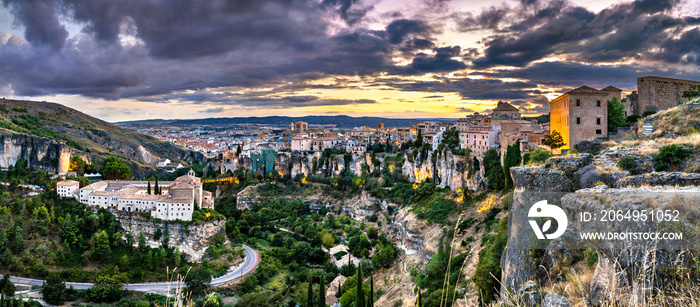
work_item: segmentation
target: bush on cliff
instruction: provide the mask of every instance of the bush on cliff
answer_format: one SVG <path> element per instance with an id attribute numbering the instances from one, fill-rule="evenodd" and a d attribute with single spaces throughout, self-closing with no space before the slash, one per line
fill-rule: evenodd
<path id="1" fill-rule="evenodd" d="M 617 165 L 617 166 L 624 170 L 625 170 L 631 173 L 631 174 L 635 174 L 636 173 L 637 163 L 634 157 L 628 156 L 619 159 Z"/>
<path id="2" fill-rule="evenodd" d="M 679 145 L 672 144 L 661 147 L 659 153 L 654 156 L 654 166 L 657 171 L 667 171 L 679 167 L 682 162 L 686 158 L 691 155 L 691 150 Z"/>
<path id="3" fill-rule="evenodd" d="M 487 237 L 479 254 L 479 260 L 475 271 L 474 282 L 478 289 L 479 301 L 484 305 L 488 305 L 496 299 L 497 289 L 500 288 L 500 278 L 501 274 L 500 259 L 507 242 L 506 228 L 507 226 L 507 217 L 500 220 L 498 227 L 498 232 L 495 234 L 485 234 Z"/>

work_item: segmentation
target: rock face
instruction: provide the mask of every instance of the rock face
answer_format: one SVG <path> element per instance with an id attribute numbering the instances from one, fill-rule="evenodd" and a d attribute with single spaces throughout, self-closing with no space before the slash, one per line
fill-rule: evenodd
<path id="1" fill-rule="evenodd" d="M 16 133 L 8 133 L 2 132 L 0 135 L 0 167 L 5 168 L 16 164 L 18 160 L 26 160 L 29 167 L 46 171 L 52 173 L 63 172 L 67 172 L 71 151 L 69 147 L 62 143 L 57 142 L 47 138 L 24 134 Z"/>
<path id="2" fill-rule="evenodd" d="M 549 159 L 542 168 L 518 167 L 510 168 L 515 188 L 512 203 L 509 209 L 508 244 L 501 258 L 502 278 L 501 294 L 504 298 L 507 292 L 518 293 L 529 281 L 538 280 L 540 273 L 538 269 L 550 270 L 558 255 L 569 255 L 568 249 L 581 242 L 579 232 L 601 231 L 575 217 L 581 212 L 599 212 L 603 210 L 643 210 L 685 208 L 683 204 L 696 204 L 700 198 L 700 174 L 676 173 L 654 173 L 631 176 L 626 171 L 603 174 L 616 164 L 616 159 L 636 154 L 629 152 L 616 152 L 599 155 L 592 159 L 589 155 L 563 156 Z M 652 248 L 633 241 L 596 240 L 588 243 L 597 250 L 599 260 L 590 288 L 591 303 L 596 304 L 612 300 L 615 304 L 633 306 L 647 303 L 650 289 L 663 289 L 665 285 L 664 272 L 677 265 L 684 266 L 689 261 L 680 250 L 681 245 L 668 246 L 656 245 Z M 532 247 L 533 237 L 527 212 L 531 206 L 542 199 L 554 200 L 554 204 L 562 208 L 568 218 L 567 230 L 563 236 L 553 240 L 542 242 L 546 245 L 544 257 L 533 258 Z M 658 232 L 659 223 L 613 223 L 604 231 L 617 232 Z M 561 299 L 551 298 L 549 303 L 545 297 L 543 305 L 555 306 L 566 305 Z M 594 179 L 612 183 L 617 188 L 609 189 L 604 185 L 591 187 Z M 695 195 L 694 201 L 673 200 L 678 194 Z M 639 186 L 676 186 L 676 188 L 643 188 Z M 697 225 L 699 218 L 695 221 L 689 221 L 691 225 Z M 647 160 L 643 156 L 638 160 Z"/>
<path id="3" fill-rule="evenodd" d="M 369 153 L 357 154 L 357 153 L 333 155 L 322 161 L 323 153 L 318 151 L 298 152 L 278 152 L 275 157 L 274 170 L 283 175 L 289 174 L 293 177 L 300 175 L 306 176 L 313 175 L 338 176 L 347 168 L 350 173 L 356 176 L 362 175 L 363 169 L 369 172 L 386 168 L 391 172 L 398 168 L 411 182 L 420 182 L 430 178 L 435 178 L 436 185 L 442 188 L 447 187 L 454 191 L 461 188 L 476 190 L 482 186 L 483 176 L 478 172 L 469 177 L 471 166 L 470 156 L 453 155 L 450 150 L 446 149 L 435 157 L 432 151 L 427 152 L 426 157 L 422 157 L 420 153 L 410 161 L 407 155 L 403 154 L 403 164 L 397 165 L 394 161 L 386 163 L 384 154 L 373 155 Z M 233 171 L 240 166 L 250 170 L 252 166 L 252 160 L 246 156 L 231 165 L 224 165 L 224 171 L 229 170 Z"/>
<path id="4" fill-rule="evenodd" d="M 643 185 L 654 186 L 661 186 L 666 185 L 683 187 L 692 186 L 700 186 L 700 173 L 661 172 L 654 172 L 645 174 L 625 177 L 620 179 L 615 183 L 615 187 L 621 188 L 622 187 L 638 187 Z"/>
<path id="5" fill-rule="evenodd" d="M 210 239 L 214 236 L 220 234 L 225 234 L 225 220 L 208 222 L 200 224 L 185 226 L 181 223 L 167 222 L 156 222 L 138 214 L 118 211 L 114 211 L 117 221 L 125 234 L 131 234 L 137 242 L 141 233 L 146 239 L 146 243 L 152 247 L 159 247 L 163 239 L 155 240 L 154 236 L 159 228 L 164 236 L 168 234 L 169 238 L 168 246 L 177 247 L 185 256 L 188 261 L 201 261 L 206 251 L 210 244 Z"/>

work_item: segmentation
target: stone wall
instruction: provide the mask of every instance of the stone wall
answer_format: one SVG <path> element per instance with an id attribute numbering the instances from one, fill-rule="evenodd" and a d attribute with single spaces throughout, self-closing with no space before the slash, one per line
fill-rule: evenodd
<path id="1" fill-rule="evenodd" d="M 644 111 L 651 110 L 659 111 L 671 108 L 677 105 L 677 103 L 683 100 L 682 96 L 683 92 L 693 85 L 700 85 L 700 81 L 685 80 L 650 76 L 646 77 L 637 78 L 638 86 L 638 101 L 634 106 L 634 114 L 641 115 Z"/>
<path id="2" fill-rule="evenodd" d="M 167 233 L 169 236 L 169 246 L 176 247 L 180 250 L 188 261 L 201 261 L 207 248 L 209 247 L 211 238 L 218 234 L 225 235 L 225 220 L 214 221 L 193 225 L 186 226 L 181 223 L 171 222 L 157 222 L 153 220 L 136 213 L 128 213 L 120 211 L 113 211 L 118 223 L 124 232 L 133 236 L 138 245 L 138 235 L 143 234 L 146 239 L 146 243 L 151 247 L 156 248 L 160 246 L 163 239 L 162 237 L 158 240 L 154 240 L 154 235 L 159 228 L 162 232 L 163 236 Z"/>

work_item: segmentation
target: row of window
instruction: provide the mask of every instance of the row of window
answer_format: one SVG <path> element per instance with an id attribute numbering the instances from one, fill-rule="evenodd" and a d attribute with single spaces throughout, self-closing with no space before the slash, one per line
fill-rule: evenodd
<path id="1" fill-rule="evenodd" d="M 581 119 L 580 117 L 576 117 L 576 124 L 579 125 L 581 124 Z M 596 118 L 596 123 L 597 125 L 601 125 L 601 118 Z"/>
<path id="2" fill-rule="evenodd" d="M 581 100 L 579 99 L 577 99 L 575 103 L 576 106 L 581 106 Z M 596 106 L 599 107 L 601 107 L 601 101 L 599 100 L 596 101 Z"/>

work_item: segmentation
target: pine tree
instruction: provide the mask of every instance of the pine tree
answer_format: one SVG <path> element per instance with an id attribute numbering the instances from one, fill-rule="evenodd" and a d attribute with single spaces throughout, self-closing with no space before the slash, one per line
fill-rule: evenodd
<path id="1" fill-rule="evenodd" d="M 365 306 L 365 299 L 363 291 L 363 286 L 362 267 L 362 263 L 360 262 L 358 267 L 357 274 L 357 279 L 356 306 L 360 307 L 361 306 Z"/>
<path id="2" fill-rule="evenodd" d="M 148 181 L 147 190 L 147 194 L 149 195 L 153 194 L 151 192 L 151 185 L 150 181 Z"/>
<path id="3" fill-rule="evenodd" d="M 368 307 L 373 307 L 374 297 L 373 280 L 373 274 L 371 274 L 370 277 L 370 289 L 369 300 L 367 304 Z"/>
<path id="4" fill-rule="evenodd" d="M 307 302 L 306 306 L 309 307 L 313 307 L 313 293 L 312 284 L 313 286 L 312 279 L 312 274 L 310 271 L 308 278 L 308 283 L 307 298 Z"/>
<path id="5" fill-rule="evenodd" d="M 324 282 L 325 274 L 322 274 L 320 278 L 319 285 L 319 299 L 318 306 L 321 307 L 325 307 L 325 291 Z"/>

